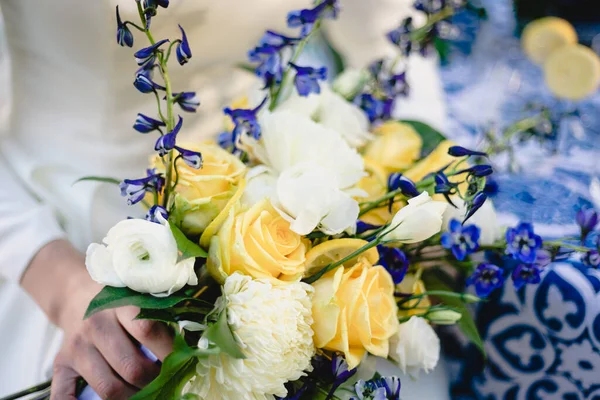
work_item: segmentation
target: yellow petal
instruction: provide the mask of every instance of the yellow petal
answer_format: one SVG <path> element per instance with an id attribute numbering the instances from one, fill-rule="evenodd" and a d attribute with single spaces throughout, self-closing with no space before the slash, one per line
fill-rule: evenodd
<path id="1" fill-rule="evenodd" d="M 522 46 L 525 53 L 532 61 L 538 64 L 543 64 L 554 51 L 566 45 L 576 44 L 578 40 L 576 31 L 570 23 L 563 19 L 555 17 L 545 17 L 533 21 L 527 25 L 523 31 L 521 39 Z"/>

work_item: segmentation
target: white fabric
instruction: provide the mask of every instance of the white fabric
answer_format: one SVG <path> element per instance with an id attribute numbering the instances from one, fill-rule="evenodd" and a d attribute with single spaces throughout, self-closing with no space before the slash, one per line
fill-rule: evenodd
<path id="1" fill-rule="evenodd" d="M 49 241 L 66 235 L 81 251 L 92 241 L 99 241 L 115 222 L 139 211 L 127 207 L 115 187 L 89 182 L 73 185 L 74 180 L 87 175 L 113 176 L 117 178 L 142 176 L 155 139 L 152 135 L 141 136 L 131 128 L 137 112 L 155 114 L 154 96 L 140 94 L 132 86 L 135 65 L 131 49 L 119 47 L 115 41 L 114 0 L 81 1 L 77 0 L 0 0 L 4 21 L 4 31 L 11 60 L 11 82 L 0 81 L 0 110 L 8 110 L 6 89 L 10 88 L 10 117 L 0 138 L 0 186 L 0 355 L 0 396 L 39 382 L 49 376 L 49 366 L 60 340 L 54 328 L 18 286 L 19 278 L 35 253 Z M 175 90 L 197 90 L 202 102 L 198 115 L 186 114 L 182 134 L 197 138 L 205 138 L 220 131 L 223 118 L 220 108 L 254 82 L 254 77 L 230 67 L 244 59 L 247 51 L 258 39 L 266 28 L 284 29 L 286 11 L 311 5 L 309 0 L 218 0 L 177 0 L 154 21 L 153 29 L 157 38 L 179 36 L 177 22 L 184 26 L 190 40 L 194 57 L 183 69 L 173 64 Z M 363 0 L 341 0 L 347 16 L 327 27 L 331 35 L 338 38 L 346 32 L 371 37 L 382 35 L 385 29 L 377 23 L 384 16 L 399 21 L 411 1 L 373 2 L 373 12 L 360 16 L 360 24 L 354 23 L 360 10 L 356 5 L 370 3 Z M 418 100 L 405 109 L 428 110 L 429 122 L 440 128 L 443 124 L 443 108 L 434 61 L 418 60 L 429 67 L 413 70 L 413 92 Z M 447 398 L 445 382 L 433 385 L 423 382 L 433 393 L 426 398 Z M 121 17 L 134 19 L 135 0 L 121 0 Z M 357 42 L 355 48 L 343 46 L 342 51 L 370 55 L 371 43 Z M 138 49 L 145 38 L 134 31 Z M 0 60 L 0 67 L 5 68 L 7 60 Z"/>

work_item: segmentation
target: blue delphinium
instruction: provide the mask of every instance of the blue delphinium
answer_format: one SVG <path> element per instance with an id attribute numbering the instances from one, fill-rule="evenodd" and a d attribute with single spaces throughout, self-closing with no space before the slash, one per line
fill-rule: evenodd
<path id="1" fill-rule="evenodd" d="M 149 64 L 153 64 L 156 60 L 156 54 L 158 50 L 161 46 L 170 41 L 167 39 L 165 39 L 145 48 L 141 49 L 134 53 L 134 56 L 138 65 L 140 66 L 144 66 Z"/>
<path id="2" fill-rule="evenodd" d="M 414 28 L 412 20 L 412 17 L 407 17 L 409 18 L 404 19 L 400 25 L 395 29 L 387 33 L 387 37 L 390 42 L 397 46 L 402 56 L 407 57 L 411 53 L 412 49 L 412 41 L 411 34 Z"/>
<path id="3" fill-rule="evenodd" d="M 475 212 L 481 208 L 487 199 L 487 195 L 483 192 L 478 192 L 473 198 L 473 199 L 468 202 L 467 203 L 467 212 L 463 221 L 463 224 L 471 217 L 473 216 Z"/>
<path id="4" fill-rule="evenodd" d="M 248 52 L 248 57 L 251 62 L 258 62 L 259 64 L 255 71 L 258 76 L 263 79 L 266 88 L 280 83 L 283 75 L 283 69 L 281 51 L 296 44 L 301 39 L 286 36 L 269 30 L 264 34 L 259 41 L 258 46 Z"/>
<path id="5" fill-rule="evenodd" d="M 408 270 L 409 265 L 409 261 L 405 253 L 398 248 L 379 245 L 377 247 L 380 257 L 377 264 L 383 266 L 390 274 L 395 284 L 399 284 L 404 278 Z"/>
<path id="6" fill-rule="evenodd" d="M 159 205 L 153 205 L 148 211 L 146 215 L 145 219 L 151 222 L 158 223 L 162 223 L 162 220 L 168 220 L 168 214 L 167 210 L 163 207 Z"/>
<path id="7" fill-rule="evenodd" d="M 154 82 L 152 78 L 155 65 L 151 64 L 147 64 L 137 70 L 134 85 L 141 93 L 151 93 L 157 90 L 164 90 L 166 88 Z"/>
<path id="8" fill-rule="evenodd" d="M 202 168 L 203 163 L 203 159 L 201 153 L 194 151 L 185 149 L 178 146 L 174 146 L 174 149 L 179 152 L 181 158 L 190 168 L 198 169 Z"/>
<path id="9" fill-rule="evenodd" d="M 252 109 L 232 109 L 228 107 L 224 109 L 224 113 L 229 116 L 234 124 L 234 128 L 232 132 L 231 142 L 235 147 L 241 135 L 247 135 L 257 140 L 261 137 L 261 128 L 258 122 L 258 113 L 266 103 L 267 99 L 265 98 L 258 106 Z"/>
<path id="10" fill-rule="evenodd" d="M 581 240 L 584 241 L 588 234 L 594 230 L 598 224 L 599 220 L 598 213 L 594 209 L 590 208 L 581 209 L 577 212 L 576 217 L 576 221 L 580 228 L 581 234 Z"/>
<path id="11" fill-rule="evenodd" d="M 195 92 L 183 92 L 179 93 L 173 93 L 174 100 L 180 107 L 184 111 L 192 113 L 195 113 L 200 105 L 200 101 Z"/>
<path id="12" fill-rule="evenodd" d="M 318 68 L 306 67 L 302 67 L 289 62 L 290 66 L 295 69 L 296 73 L 294 80 L 294 84 L 300 96 L 307 96 L 312 93 L 320 94 L 320 87 L 318 81 L 327 79 L 327 68 L 325 67 Z"/>
<path id="13" fill-rule="evenodd" d="M 144 134 L 157 130 L 162 133 L 161 128 L 167 125 L 162 121 L 157 120 L 140 113 L 139 112 L 133 127 L 137 131 Z"/>
<path id="14" fill-rule="evenodd" d="M 119 8 L 117 5 L 116 9 L 117 29 L 117 43 L 121 46 L 125 46 L 132 47 L 134 43 L 134 38 L 132 33 L 127 26 L 127 25 L 122 22 L 119 12 Z"/>
<path id="15" fill-rule="evenodd" d="M 359 380 L 355 385 L 355 389 L 356 397 L 352 397 L 352 400 L 400 400 L 400 394 L 401 384 L 398 377 L 392 376 L 394 377 L 384 377 L 372 379 L 368 381 Z"/>
<path id="16" fill-rule="evenodd" d="M 181 29 L 182 38 L 179 42 L 176 49 L 176 54 L 179 64 L 182 65 L 186 64 L 192 56 L 191 49 L 188 41 L 187 36 L 183 28 L 179 25 L 180 31 Z"/>
<path id="17" fill-rule="evenodd" d="M 462 261 L 470 254 L 474 253 L 479 248 L 480 228 L 475 225 L 462 225 L 460 221 L 452 219 L 449 224 L 449 232 L 444 232 L 441 237 L 441 243 L 443 247 L 451 251 L 454 256 L 457 260 Z"/>
<path id="18" fill-rule="evenodd" d="M 600 265 L 600 253 L 598 250 L 594 249 L 589 251 L 584 255 L 583 260 L 584 264 L 594 268 L 598 268 Z"/>
<path id="19" fill-rule="evenodd" d="M 516 259 L 524 263 L 533 263 L 536 258 L 536 250 L 542 248 L 542 241 L 541 237 L 535 234 L 532 225 L 533 224 L 522 222 L 516 227 L 507 229 L 505 238 L 507 243 L 506 252 Z"/>
<path id="20" fill-rule="evenodd" d="M 370 93 L 363 93 L 356 97 L 355 102 L 367 115 L 371 123 L 378 121 L 390 120 L 395 100 L 391 98 L 379 98 Z"/>
<path id="21" fill-rule="evenodd" d="M 159 138 L 156 143 L 154 149 L 162 157 L 166 155 L 170 151 L 174 149 L 176 144 L 176 138 L 181 128 L 183 123 L 183 119 L 179 116 L 178 122 L 172 131 L 160 137 Z"/>
<path id="22" fill-rule="evenodd" d="M 403 195 L 407 197 L 415 197 L 420 194 L 414 182 L 402 174 L 400 173 L 393 173 L 389 175 L 387 185 L 388 192 L 394 191 L 400 189 Z"/>
<path id="23" fill-rule="evenodd" d="M 487 157 L 488 157 L 488 154 L 484 152 L 470 150 L 460 146 L 451 146 L 448 150 L 448 154 L 454 157 L 474 156 Z"/>
<path id="24" fill-rule="evenodd" d="M 304 36 L 308 35 L 312 29 L 316 21 L 322 18 L 335 19 L 339 11 L 339 5 L 337 0 L 322 0 L 317 6 L 312 9 L 305 9 L 292 11 L 288 13 L 287 20 L 288 27 L 293 28 L 301 27 L 301 35 Z"/>
<path id="25" fill-rule="evenodd" d="M 147 169 L 147 177 L 138 179 L 126 179 L 119 185 L 122 197 L 127 197 L 127 201 L 130 206 L 141 201 L 147 192 L 154 192 L 159 193 L 161 192 L 165 182 L 163 175 L 159 173 L 154 169 Z"/>
<path id="26" fill-rule="evenodd" d="M 484 298 L 488 297 L 490 293 L 494 290 L 502 287 L 504 282 L 503 269 L 493 264 L 487 263 L 482 263 L 477 268 L 473 274 L 466 281 L 467 286 L 474 286 L 477 296 Z"/>
<path id="27" fill-rule="evenodd" d="M 513 270 L 512 275 L 513 282 L 514 286 L 517 290 L 527 284 L 538 284 L 541 280 L 541 275 L 542 269 L 538 265 L 521 263 Z"/>

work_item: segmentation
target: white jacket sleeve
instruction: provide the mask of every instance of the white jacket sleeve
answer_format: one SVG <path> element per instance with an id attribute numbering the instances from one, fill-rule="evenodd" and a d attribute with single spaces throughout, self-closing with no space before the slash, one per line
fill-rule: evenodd
<path id="1" fill-rule="evenodd" d="M 40 203 L 26 190 L 7 163 L 1 152 L 2 139 L 0 134 L 0 281 L 4 279 L 11 281 L 18 282 L 34 255 L 46 244 L 54 240 L 65 237 L 51 208 Z M 8 66 L 7 55 L 3 43 L 2 24 L 0 19 L 0 131 L 2 130 L 8 115 L 9 103 Z"/>

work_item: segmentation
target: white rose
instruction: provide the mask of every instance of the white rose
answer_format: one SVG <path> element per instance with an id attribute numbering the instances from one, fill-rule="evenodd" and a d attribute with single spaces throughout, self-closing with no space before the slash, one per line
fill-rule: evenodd
<path id="1" fill-rule="evenodd" d="M 348 101 L 341 95 L 335 92 L 326 84 L 321 84 L 321 93 L 307 96 L 300 96 L 295 92 L 277 108 L 280 111 L 286 111 L 303 116 L 307 117 L 325 127 L 336 131 L 352 148 L 361 147 L 374 138 L 369 132 L 369 122 L 365 113 L 356 105 Z"/>
<path id="2" fill-rule="evenodd" d="M 502 237 L 502 228 L 499 224 L 493 203 L 489 198 L 479 210 L 478 209 L 467 222 L 467 224 L 472 224 L 480 227 L 480 234 L 479 245 L 490 245 Z M 443 216 L 443 230 L 448 231 L 449 227 L 449 223 L 451 219 L 463 220 L 466 214 L 466 207 L 464 201 L 458 197 L 453 197 L 452 200 L 456 207 L 448 206 Z"/>
<path id="3" fill-rule="evenodd" d="M 403 373 L 407 373 L 417 379 L 421 369 L 428 373 L 434 369 L 439 360 L 440 354 L 440 341 L 437 335 L 431 326 L 421 317 L 413 316 L 407 322 L 400 324 L 398 333 L 390 339 L 390 352 L 389 357 L 396 362 Z"/>
<path id="4" fill-rule="evenodd" d="M 254 280 L 250 277 L 239 273 L 234 273 L 227 278 L 223 287 L 223 296 L 220 301 L 225 300 L 229 325 L 246 358 L 242 359 L 235 359 L 225 353 L 199 359 L 195 378 L 188 384 L 184 391 L 198 395 L 202 400 L 274 400 L 275 396 L 286 397 L 287 391 L 285 384 L 290 381 L 296 381 L 312 369 L 311 360 L 315 352 L 313 340 L 311 302 L 312 289 L 310 285 L 298 282 L 281 285 L 273 285 L 267 280 Z M 207 344 L 201 339 L 199 346 Z"/>
<path id="5" fill-rule="evenodd" d="M 390 224 L 391 229 L 383 233 L 386 239 L 394 239 L 404 243 L 414 243 L 423 241 L 440 232 L 443 220 L 443 215 L 448 205 L 444 202 L 432 200 L 427 192 L 423 192 L 418 196 L 408 200 L 408 204 L 397 212 Z"/>
<path id="6" fill-rule="evenodd" d="M 187 284 L 194 285 L 198 284 L 194 269 L 195 258 L 191 258 L 178 262 L 178 247 L 166 220 L 161 224 L 139 219 L 128 219 L 120 222 L 110 229 L 107 235 L 103 240 L 104 245 L 94 243 L 89 246 L 86 253 L 86 267 L 93 280 L 104 285 L 119 287 L 128 287 L 138 292 L 151 294 L 158 297 L 167 296 L 180 289 Z"/>

